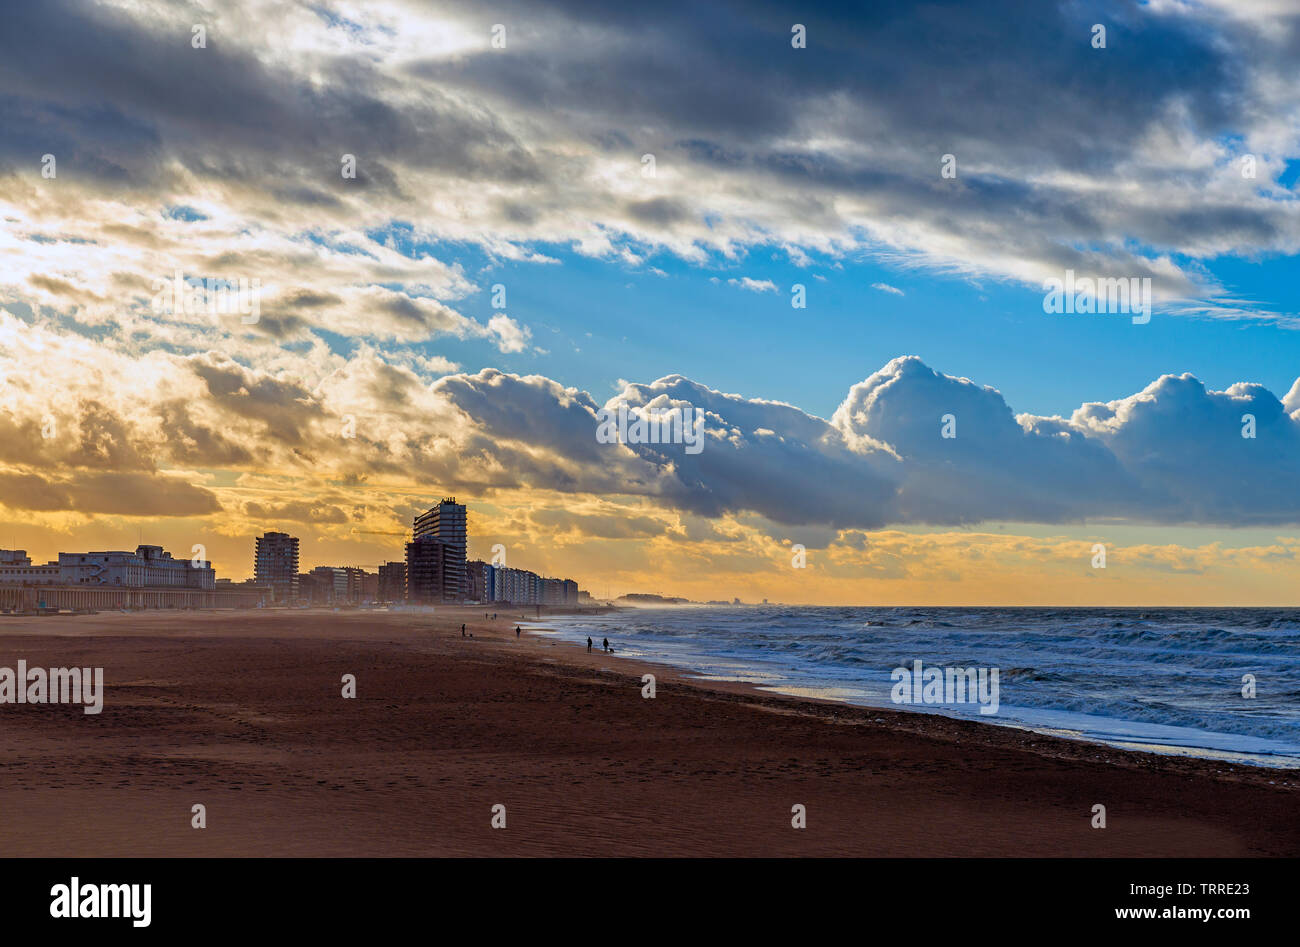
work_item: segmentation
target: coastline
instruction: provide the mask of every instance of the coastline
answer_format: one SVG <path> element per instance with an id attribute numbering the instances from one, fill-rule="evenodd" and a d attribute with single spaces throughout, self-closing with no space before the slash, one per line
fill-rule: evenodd
<path id="1" fill-rule="evenodd" d="M 1142 767 L 1143 762 L 1153 757 L 1162 760 L 1186 760 L 1193 764 L 1187 775 L 1227 775 L 1222 766 L 1252 782 L 1252 775 L 1262 784 L 1288 787 L 1300 793 L 1300 769 L 1271 767 L 1188 753 L 1169 752 L 1164 748 L 1148 751 L 1119 747 L 1081 737 L 1060 736 L 989 720 L 969 719 L 902 707 L 897 708 L 859 705 L 837 699 L 789 693 L 776 687 L 745 680 L 718 680 L 675 665 L 592 650 L 591 655 L 618 660 L 625 676 L 638 680 L 646 672 L 683 686 L 743 698 L 762 707 L 772 700 L 779 707 L 816 718 L 846 724 L 882 723 L 891 730 L 948 740 L 978 743 L 987 734 L 990 745 L 1025 749 L 1052 759 L 1102 760 L 1112 765 Z M 557 637 L 552 641 L 576 654 L 586 654 L 584 646 Z M 524 632 L 555 632 L 534 619 Z M 926 722 L 909 727 L 908 722 L 917 718 Z M 570 613 L 556 611 L 552 617 L 562 617 Z"/>
<path id="2" fill-rule="evenodd" d="M 899 704 L 876 694 L 869 698 L 845 682 L 808 679 L 807 667 L 801 669 L 804 679 L 777 664 L 769 667 L 734 651 L 734 638 L 720 652 L 661 647 L 665 639 L 643 641 L 635 637 L 617 641 L 621 651 L 632 641 L 635 659 L 649 670 L 671 667 L 687 681 L 706 688 L 725 688 L 734 684 L 757 693 L 869 711 L 887 711 L 945 717 L 1034 734 L 1048 739 L 1079 742 L 1120 751 L 1199 759 L 1212 763 L 1236 764 L 1300 776 L 1300 750 L 1268 747 L 1268 738 L 1259 739 L 1260 747 L 1226 745 L 1234 737 L 1170 722 L 1144 733 L 1139 724 L 1130 727 L 1129 718 L 1076 712 L 1056 715 L 1038 708 L 1007 715 L 980 716 L 948 712 L 943 705 Z M 607 630 L 599 624 L 533 621 L 530 629 L 573 644 L 573 636 L 593 635 L 598 641 Z M 1097 612 L 1111 613 L 1137 610 L 1096 607 Z M 555 618 L 580 616 L 556 612 Z M 634 613 L 641 609 L 633 608 L 622 611 Z M 616 635 L 622 628 L 608 631 Z"/>
<path id="3" fill-rule="evenodd" d="M 538 626 L 561 610 L 484 622 L 484 607 L 447 605 L 434 612 L 304 611 L 103 614 L 0 621 L 1 664 L 105 666 L 107 693 L 103 714 L 85 718 L 78 707 L 0 707 L 6 718 L 0 744 L 0 843 L 12 855 L 374 855 L 1291 856 L 1300 853 L 1298 774 L 1213 760 L 1145 753 L 942 716 L 772 693 L 752 684 L 702 680 L 678 669 L 594 651 L 541 634 L 513 635 L 516 622 Z M 501 802 L 510 812 L 506 831 L 490 829 L 490 807 Z M 357 700 L 341 700 L 338 680 L 346 672 L 357 676 Z M 208 806 L 208 829 L 190 829 L 192 804 Z M 793 804 L 807 806 L 808 828 L 790 828 Z M 1107 806 L 1108 828 L 1091 828 L 1091 809 Z M 641 698 L 643 673 L 656 676 L 656 699 Z"/>

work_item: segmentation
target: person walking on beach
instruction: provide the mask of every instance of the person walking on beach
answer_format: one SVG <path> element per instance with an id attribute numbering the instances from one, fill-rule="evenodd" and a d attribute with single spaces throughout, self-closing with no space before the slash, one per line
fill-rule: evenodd
<path id="1" fill-rule="evenodd" d="M 519 626 L 517 624 L 516 630 L 516 632 L 517 640 L 520 636 L 521 630 Z"/>
<path id="2" fill-rule="evenodd" d="M 587 651 L 590 652 L 593 646 L 592 640 L 589 636 L 587 639 Z"/>
<path id="3" fill-rule="evenodd" d="M 461 630 L 462 638 L 466 637 L 466 626 L 463 622 Z"/>
<path id="4" fill-rule="evenodd" d="M 603 651 L 609 651 L 609 643 L 606 637 L 603 641 Z"/>

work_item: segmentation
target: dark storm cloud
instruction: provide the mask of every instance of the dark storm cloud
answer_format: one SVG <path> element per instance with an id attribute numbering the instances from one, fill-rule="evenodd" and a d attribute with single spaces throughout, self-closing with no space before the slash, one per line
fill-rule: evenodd
<path id="1" fill-rule="evenodd" d="M 60 147 L 82 173 L 143 184 L 155 180 L 162 158 L 181 156 L 208 170 L 248 179 L 273 170 L 286 175 L 322 158 L 364 148 L 418 166 L 437 166 L 467 177 L 530 174 L 528 154 L 489 118 L 458 107 L 430 90 L 418 107 L 397 108 L 382 97 L 387 84 L 370 63 L 338 56 L 318 65 L 325 81 L 297 74 L 286 66 L 271 66 L 254 54 L 261 41 L 255 36 L 228 36 L 210 30 L 207 49 L 191 48 L 191 24 L 204 18 L 187 4 L 175 4 L 167 16 L 134 20 L 122 10 L 61 0 L 7 6 L 0 38 L 0 113 L 17 134 L 5 136 L 7 158 L 28 160 Z M 279 193 L 286 199 L 308 203 L 329 202 L 329 196 L 309 188 L 284 188 Z M 381 186 L 396 190 L 394 172 L 378 164 L 360 170 Z M 336 164 L 327 164 L 330 180 L 339 177 Z M 265 167 L 265 158 L 287 162 L 274 168 Z M 236 157 L 210 159 L 212 150 Z"/>
<path id="2" fill-rule="evenodd" d="M 308 219 L 341 226 L 362 216 L 376 229 L 407 219 L 419 232 L 492 245 L 590 242 L 582 252 L 617 253 L 621 241 L 657 244 L 697 260 L 699 247 L 730 252 L 736 244 L 870 247 L 963 272 L 1037 283 L 1065 268 L 1153 278 L 1157 295 L 1231 313 L 1199 272 L 1157 258 L 1300 250 L 1300 206 L 1272 184 L 1297 140 L 1293 89 L 1300 66 L 1300 19 L 1221 4 L 999 0 L 839 4 L 506 2 L 485 13 L 453 4 L 400 4 L 381 12 L 230 4 L 212 13 L 206 50 L 190 47 L 190 26 L 201 14 L 179 2 L 148 18 L 134 8 L 57 1 L 9 8 L 0 42 L 0 168 L 33 172 L 41 153 L 58 152 L 62 174 L 156 188 L 174 166 L 227 188 L 246 214 L 294 233 Z M 632 175 L 643 152 L 656 155 L 664 186 L 639 195 L 611 183 L 610 163 L 626 161 Z M 1260 151 L 1261 181 L 1244 183 L 1232 164 L 1249 145 Z M 488 33 L 498 21 L 509 31 L 506 49 L 491 48 Z M 791 49 L 791 25 L 807 27 L 807 49 Z M 357 178 L 339 175 L 341 154 L 357 156 Z M 956 157 L 957 179 L 938 176 L 945 154 Z M 1091 46 L 1093 23 L 1107 28 L 1105 49 Z"/>

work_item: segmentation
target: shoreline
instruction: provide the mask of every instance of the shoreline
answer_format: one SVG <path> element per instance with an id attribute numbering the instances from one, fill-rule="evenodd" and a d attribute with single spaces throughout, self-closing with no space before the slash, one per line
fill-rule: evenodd
<path id="1" fill-rule="evenodd" d="M 1216 776 L 1227 774 L 1215 767 L 1229 767 L 1232 771 L 1259 776 L 1262 784 L 1279 785 L 1300 791 L 1300 767 L 1276 767 L 1196 754 L 1131 749 L 1089 739 L 1044 733 L 1028 727 L 909 709 L 855 704 L 843 700 L 790 693 L 752 681 L 711 679 L 684 667 L 592 649 L 591 655 L 625 661 L 626 672 L 613 671 L 636 681 L 645 673 L 702 691 L 747 698 L 760 706 L 771 700 L 789 704 L 794 711 L 838 723 L 881 722 L 872 715 L 885 714 L 890 730 L 969 741 L 985 732 L 1002 733 L 1004 737 L 989 736 L 989 744 L 1030 750 L 1051 759 L 1090 759 L 1139 768 L 1149 758 L 1187 761 L 1192 765 L 1188 775 L 1206 775 L 1196 771 L 1208 767 Z M 578 654 L 587 654 L 585 646 L 556 637 L 555 643 Z M 531 631 L 558 634 L 554 628 L 534 627 Z M 906 726 L 909 717 L 933 722 Z M 1065 749 L 1078 744 L 1077 753 Z M 956 725 L 947 728 L 937 721 Z M 1099 750 L 1116 756 L 1098 755 Z"/>
<path id="2" fill-rule="evenodd" d="M 1049 740 L 1082 743 L 1119 752 L 1198 760 L 1208 763 L 1240 766 L 1272 773 L 1287 773 L 1300 776 L 1300 761 L 1294 756 L 1275 756 L 1243 750 L 1227 750 L 1184 744 L 1145 742 L 1140 739 L 1107 741 L 1081 732 L 1069 733 L 1067 727 L 978 718 L 946 713 L 942 710 L 922 710 L 908 706 L 854 702 L 844 698 L 818 696 L 793 690 L 794 685 L 767 684 L 751 679 L 730 680 L 710 677 L 707 673 L 667 659 L 644 658 L 622 658 L 637 662 L 646 669 L 670 668 L 686 682 L 705 689 L 739 687 L 763 695 L 862 710 L 866 712 L 889 712 L 954 720 L 985 727 L 1023 732 Z M 556 640 L 583 650 L 583 646 L 560 637 L 562 631 L 544 625 L 534 618 L 531 622 L 534 632 L 548 632 L 556 636 Z M 1131 722 L 1121 718 L 1096 718 L 1123 725 Z M 559 618 L 573 613 L 557 612 L 553 617 Z"/>
<path id="3" fill-rule="evenodd" d="M 776 694 L 747 683 L 703 681 L 672 667 L 595 651 L 544 634 L 513 635 L 515 624 L 542 622 L 501 613 L 494 624 L 476 606 L 443 606 L 436 613 L 122 614 L 0 621 L 0 648 L 34 666 L 104 665 L 107 693 L 102 714 L 86 718 L 77 707 L 0 707 L 0 843 L 13 855 L 286 855 L 1119 856 L 1300 855 L 1296 771 L 1127 750 L 948 717 Z M 490 806 L 509 806 L 509 830 L 490 829 Z M 207 805 L 208 829 L 190 829 L 190 806 Z M 789 815 L 793 804 L 807 805 L 808 828 L 793 830 Z M 356 674 L 357 700 L 339 698 L 343 673 Z M 1103 831 L 1089 825 L 1094 804 L 1106 805 L 1110 821 Z M 641 697 L 642 673 L 656 675 L 656 699 Z"/>

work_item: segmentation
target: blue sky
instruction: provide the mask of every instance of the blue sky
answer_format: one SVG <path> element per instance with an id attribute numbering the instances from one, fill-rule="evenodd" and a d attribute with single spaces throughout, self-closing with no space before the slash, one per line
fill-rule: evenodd
<path id="1" fill-rule="evenodd" d="M 1150 323 L 1136 326 L 1123 314 L 1045 314 L 1041 291 L 995 279 L 976 279 L 873 263 L 868 257 L 795 266 L 781 250 L 756 249 L 740 261 L 698 265 L 660 255 L 636 267 L 578 256 L 564 247 L 538 246 L 558 263 L 496 262 L 467 246 L 405 245 L 406 252 L 458 261 L 480 288 L 466 299 L 462 309 L 483 321 L 492 315 L 490 286 L 505 284 L 509 314 L 533 328 L 538 351 L 503 356 L 478 341 L 441 341 L 428 347 L 473 370 L 490 364 L 525 373 L 538 372 L 597 394 L 612 395 L 619 379 L 647 381 L 677 372 L 720 389 L 794 404 L 828 418 L 851 386 L 897 355 L 914 354 L 934 368 L 1000 389 L 1015 412 L 1068 415 L 1084 401 L 1111 400 L 1137 393 L 1161 374 L 1191 372 L 1211 388 L 1222 389 L 1238 381 L 1257 381 L 1281 397 L 1300 376 L 1299 329 L 1265 322 L 1155 313 Z M 1279 314 L 1300 313 L 1300 260 L 1293 256 L 1218 259 L 1206 268 L 1228 292 Z M 774 282 L 778 291 L 753 292 L 726 283 L 743 277 Z M 792 285 L 807 286 L 808 309 L 798 311 L 789 305 Z M 902 296 L 875 287 L 876 283 L 899 289 Z"/>

